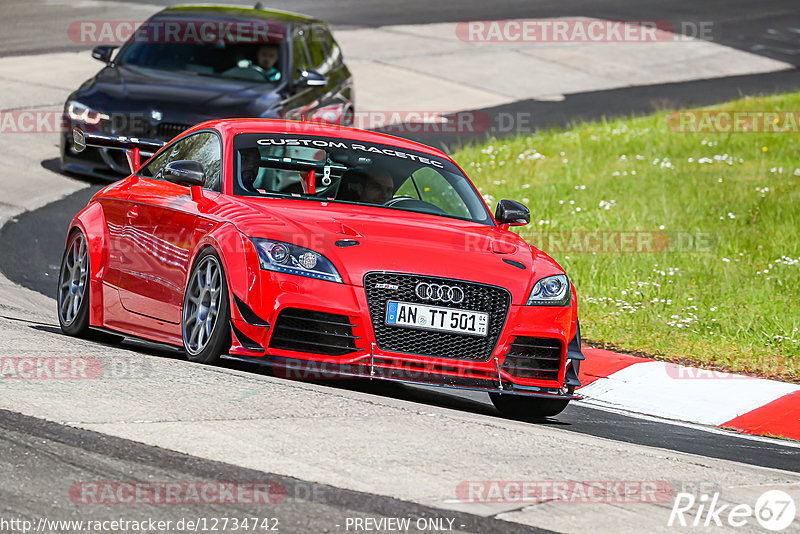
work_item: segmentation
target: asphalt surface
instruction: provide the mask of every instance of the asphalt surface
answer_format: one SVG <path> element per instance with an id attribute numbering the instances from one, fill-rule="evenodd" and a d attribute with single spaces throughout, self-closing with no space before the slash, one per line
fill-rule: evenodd
<path id="1" fill-rule="evenodd" d="M 258 518 L 257 525 L 273 527 L 280 532 L 346 532 L 349 518 L 351 530 L 355 518 L 379 521 L 388 518 L 409 518 L 412 528 L 407 532 L 421 532 L 415 526 L 418 519 L 435 519 L 452 526 L 452 532 L 473 532 L 544 533 L 549 531 L 495 519 L 442 510 L 386 497 L 342 489 L 197 458 L 89 431 L 56 424 L 0 409 L 0 470 L 3 474 L 3 484 L 0 488 L 0 518 L 31 521 L 36 526 L 43 517 L 49 522 L 44 532 L 85 532 L 89 529 L 54 521 L 171 521 L 173 526 L 166 532 L 195 531 L 191 528 L 178 529 L 181 520 L 211 527 L 222 518 L 239 519 Z M 113 496 L 91 501 L 104 493 L 85 489 L 100 481 L 117 481 L 151 489 L 171 482 L 210 489 L 211 498 L 198 503 L 182 496 L 171 504 L 151 503 L 156 498 L 144 497 L 132 503 L 120 502 Z M 242 489 L 257 483 L 269 490 L 254 499 L 247 493 L 231 493 L 223 503 L 214 501 L 215 487 L 240 483 Z M 0 532 L 14 531 L 0 523 Z M 136 530 L 104 528 L 106 532 Z M 124 500 L 128 493 L 115 493 Z M 266 531 L 250 527 L 247 531 Z M 231 527 L 219 531 L 236 531 Z M 141 531 L 156 531 L 147 527 Z"/>

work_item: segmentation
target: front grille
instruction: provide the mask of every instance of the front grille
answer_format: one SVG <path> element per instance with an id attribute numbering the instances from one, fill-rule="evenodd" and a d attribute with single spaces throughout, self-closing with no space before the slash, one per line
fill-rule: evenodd
<path id="1" fill-rule="evenodd" d="M 113 125 L 109 123 L 104 128 L 105 133 L 116 135 L 120 135 L 149 138 L 154 138 L 158 140 L 167 141 L 171 140 L 189 128 L 191 126 L 180 123 L 160 122 L 155 124 L 141 120 L 132 120 L 127 124 L 125 124 L 120 127 L 112 128 Z"/>
<path id="2" fill-rule="evenodd" d="M 187 125 L 176 123 L 158 123 L 156 127 L 156 138 L 162 140 L 169 141 L 190 127 Z"/>
<path id="3" fill-rule="evenodd" d="M 286 308 L 279 315 L 275 323 L 269 345 L 270 348 L 329 355 L 343 355 L 357 350 L 352 329 L 355 325 L 351 324 L 348 316 L 332 314 L 302 309 Z"/>
<path id="4" fill-rule="evenodd" d="M 513 341 L 502 365 L 502 369 L 513 376 L 521 378 L 536 379 L 557 380 L 560 369 L 561 359 L 561 343 L 558 339 L 517 336 Z"/>
<path id="5" fill-rule="evenodd" d="M 363 278 L 377 345 L 383 350 L 428 356 L 464 360 L 485 361 L 490 358 L 504 325 L 511 299 L 510 293 L 503 288 L 470 282 L 417 275 L 390 273 L 369 273 Z M 485 312 L 489 313 L 488 335 L 483 337 L 454 333 L 412 329 L 384 324 L 389 300 Z M 463 302 L 456 304 L 422 300 L 416 295 L 415 288 L 420 282 L 456 285 L 462 288 L 465 294 Z M 397 286 L 397 289 L 387 289 L 386 286 Z"/>

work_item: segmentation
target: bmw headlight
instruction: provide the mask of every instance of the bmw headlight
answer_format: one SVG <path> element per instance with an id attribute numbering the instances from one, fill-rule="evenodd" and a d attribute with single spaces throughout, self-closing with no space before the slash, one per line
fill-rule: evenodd
<path id="1" fill-rule="evenodd" d="M 108 120 L 111 116 L 96 111 L 77 101 L 72 100 L 67 103 L 66 110 L 67 114 L 72 121 L 79 122 L 88 125 L 95 125 L 99 124 L 104 120 Z"/>
<path id="2" fill-rule="evenodd" d="M 309 249 L 288 243 L 273 240 L 252 238 L 252 241 L 256 247 L 258 254 L 261 268 L 264 269 L 342 283 L 341 277 L 331 262 L 324 256 Z"/>
<path id="3" fill-rule="evenodd" d="M 570 304 L 571 297 L 569 281 L 566 275 L 557 275 L 540 279 L 534 286 L 526 305 L 540 305 L 565 306 Z"/>

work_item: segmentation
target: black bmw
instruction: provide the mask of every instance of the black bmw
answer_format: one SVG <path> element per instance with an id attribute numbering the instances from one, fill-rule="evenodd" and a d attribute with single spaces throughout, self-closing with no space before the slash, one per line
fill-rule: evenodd
<path id="1" fill-rule="evenodd" d="M 84 130 L 168 141 L 190 126 L 209 119 L 234 117 L 298 119 L 302 117 L 342 125 L 351 125 L 354 111 L 353 77 L 344 62 L 340 48 L 325 23 L 310 17 L 282 12 L 234 7 L 184 6 L 162 10 L 142 24 L 116 53 L 114 46 L 96 46 L 91 55 L 107 65 L 68 97 L 64 111 L 68 125 L 61 139 L 61 164 L 65 171 L 113 180 L 130 173 L 123 151 L 92 148 L 79 153 L 74 150 L 70 133 L 76 125 Z"/>

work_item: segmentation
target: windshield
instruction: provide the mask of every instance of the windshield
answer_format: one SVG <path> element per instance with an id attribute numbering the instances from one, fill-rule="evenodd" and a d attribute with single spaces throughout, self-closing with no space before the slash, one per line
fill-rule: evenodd
<path id="1" fill-rule="evenodd" d="M 482 199 L 469 181 L 452 162 L 426 154 L 385 145 L 322 137 L 284 134 L 240 134 L 234 137 L 234 175 L 233 194 L 240 196 L 258 196 L 324 200 L 366 204 L 392 209 L 426 213 L 489 224 L 493 223 Z"/>
<path id="2" fill-rule="evenodd" d="M 268 83 L 278 83 L 282 76 L 282 59 L 285 55 L 283 36 L 280 32 L 267 26 L 251 28 L 232 24 L 234 30 L 239 27 L 249 29 L 249 33 L 238 35 L 226 26 L 205 21 L 170 21 L 153 20 L 143 24 L 121 50 L 114 61 L 118 65 L 134 66 L 167 71 Z"/>

